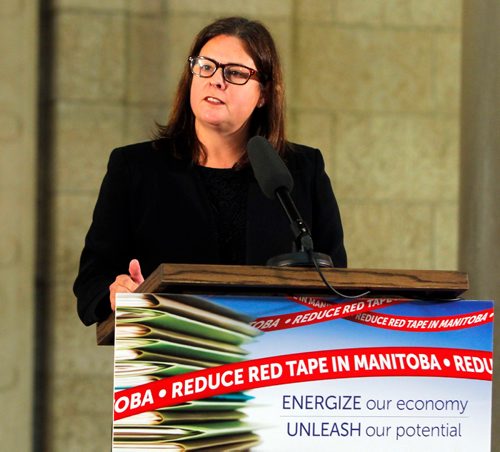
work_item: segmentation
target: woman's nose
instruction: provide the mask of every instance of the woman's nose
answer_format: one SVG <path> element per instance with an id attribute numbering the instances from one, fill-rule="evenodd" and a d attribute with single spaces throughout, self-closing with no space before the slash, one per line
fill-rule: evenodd
<path id="1" fill-rule="evenodd" d="M 225 88 L 227 83 L 223 75 L 223 68 L 218 68 L 211 78 L 211 84 L 217 87 L 218 88 Z"/>

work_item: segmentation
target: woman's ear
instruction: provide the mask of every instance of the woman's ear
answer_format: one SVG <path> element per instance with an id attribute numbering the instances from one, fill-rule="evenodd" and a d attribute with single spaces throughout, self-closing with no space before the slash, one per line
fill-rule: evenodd
<path id="1" fill-rule="evenodd" d="M 262 89 L 261 92 L 258 102 L 256 106 L 258 107 L 256 108 L 260 108 L 264 106 L 266 102 L 266 94 L 264 89 Z"/>

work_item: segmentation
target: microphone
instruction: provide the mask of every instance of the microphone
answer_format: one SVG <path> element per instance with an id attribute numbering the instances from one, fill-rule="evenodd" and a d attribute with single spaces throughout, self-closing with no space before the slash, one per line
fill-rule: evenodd
<path id="1" fill-rule="evenodd" d="M 276 191 L 281 188 L 289 192 L 293 189 L 294 183 L 291 174 L 276 150 L 272 146 L 267 139 L 261 136 L 254 136 L 248 142 L 247 147 L 247 151 L 251 165 L 258 183 L 265 196 L 274 200 Z"/>
<path id="2" fill-rule="evenodd" d="M 300 215 L 290 194 L 294 184 L 293 179 L 288 169 L 276 150 L 272 146 L 266 138 L 259 136 L 253 136 L 247 144 L 247 153 L 258 184 L 265 196 L 271 199 L 278 199 L 288 218 L 294 238 L 293 253 L 276 256 L 268 260 L 267 265 L 274 266 L 314 266 L 313 258 L 320 266 L 333 267 L 330 256 L 320 253 L 314 253 L 312 236 L 307 225 Z"/>

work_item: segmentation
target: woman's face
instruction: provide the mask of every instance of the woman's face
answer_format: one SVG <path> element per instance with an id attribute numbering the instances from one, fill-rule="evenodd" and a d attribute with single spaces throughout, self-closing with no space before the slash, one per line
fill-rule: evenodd
<path id="1" fill-rule="evenodd" d="M 193 75 L 190 96 L 191 107 L 195 118 L 196 133 L 202 137 L 207 128 L 225 135 L 241 132 L 246 134 L 250 117 L 256 106 L 263 106 L 264 100 L 260 83 L 252 77 L 245 85 L 237 85 L 231 84 L 224 80 L 220 67 L 211 78 L 203 78 Z M 240 39 L 232 36 L 220 35 L 213 38 L 204 45 L 200 52 L 200 56 L 208 57 L 220 63 L 234 63 L 243 65 L 256 70 L 254 61 L 245 50 Z"/>

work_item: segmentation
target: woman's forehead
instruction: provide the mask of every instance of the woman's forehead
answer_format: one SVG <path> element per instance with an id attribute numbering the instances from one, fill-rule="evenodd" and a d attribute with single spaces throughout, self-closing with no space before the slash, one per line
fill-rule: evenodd
<path id="1" fill-rule="evenodd" d="M 224 35 L 219 35 L 207 41 L 200 51 L 200 55 L 212 58 L 221 63 L 240 63 L 246 66 L 254 67 L 254 62 L 252 58 L 247 52 L 243 41 L 239 37 Z"/>

